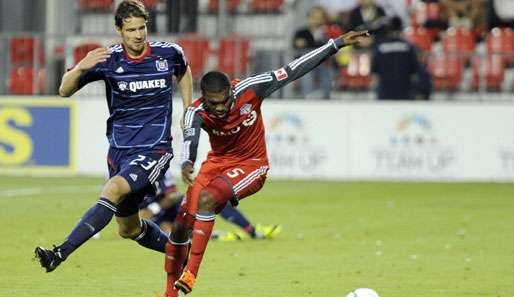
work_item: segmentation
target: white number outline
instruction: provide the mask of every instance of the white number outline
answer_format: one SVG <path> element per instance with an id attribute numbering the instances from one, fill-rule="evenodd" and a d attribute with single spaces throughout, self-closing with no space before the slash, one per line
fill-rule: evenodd
<path id="1" fill-rule="evenodd" d="M 156 160 L 148 161 L 146 165 L 141 163 L 146 159 L 146 156 L 142 155 L 138 155 L 138 158 L 135 159 L 130 162 L 129 165 L 133 165 L 140 166 L 147 171 L 151 169 L 157 162 Z"/>
<path id="2" fill-rule="evenodd" d="M 240 175 L 238 174 L 245 174 L 245 172 L 240 168 L 235 168 L 230 171 L 226 173 L 229 178 L 234 178 L 238 176 Z"/>

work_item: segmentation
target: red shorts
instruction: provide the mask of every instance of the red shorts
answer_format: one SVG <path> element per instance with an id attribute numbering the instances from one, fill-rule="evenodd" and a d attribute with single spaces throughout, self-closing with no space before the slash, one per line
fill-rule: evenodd
<path id="1" fill-rule="evenodd" d="M 192 186 L 189 187 L 186 198 L 181 207 L 184 211 L 193 216 L 197 213 L 199 195 L 202 189 L 209 191 L 214 197 L 220 207 L 219 211 L 232 199 L 240 200 L 255 193 L 261 189 L 266 179 L 266 175 L 269 167 L 267 161 L 253 160 L 249 160 L 237 163 L 232 163 L 216 159 L 208 159 L 203 162 L 199 172 Z"/>

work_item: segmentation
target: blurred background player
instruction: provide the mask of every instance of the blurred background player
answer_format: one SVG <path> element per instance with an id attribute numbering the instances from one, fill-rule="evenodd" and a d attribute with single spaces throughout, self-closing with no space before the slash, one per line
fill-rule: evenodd
<path id="1" fill-rule="evenodd" d="M 176 217 L 181 203 L 182 203 L 185 196 L 177 190 L 176 178 L 169 169 L 161 179 L 155 195 L 147 195 L 140 206 L 140 217 L 144 219 L 150 219 L 155 223 L 160 226 L 162 230 L 168 234 L 172 232 L 172 224 Z M 235 225 L 241 228 L 243 232 L 239 231 L 234 232 L 215 230 L 212 234 L 211 239 L 223 241 L 233 241 L 247 239 L 271 239 L 277 236 L 281 231 L 282 227 L 279 225 L 265 225 L 259 224 L 253 225 L 239 209 L 228 203 L 225 207 L 219 214 L 222 218 Z"/>
<path id="2" fill-rule="evenodd" d="M 181 48 L 175 44 L 164 42 L 147 42 L 147 26 L 148 14 L 143 4 L 135 0 L 127 0 L 120 3 L 115 13 L 116 30 L 122 39 L 122 43 L 106 48 L 99 48 L 92 51 L 74 67 L 63 76 L 59 92 L 62 97 L 68 97 L 87 84 L 94 81 L 104 80 L 107 90 L 106 94 L 110 115 L 107 124 L 107 135 L 110 146 L 108 155 L 109 179 L 102 190 L 100 200 L 84 214 L 80 221 L 62 244 L 51 249 L 36 247 L 35 254 L 41 265 L 48 272 L 52 271 L 74 251 L 95 234 L 105 227 L 115 214 L 121 237 L 134 240 L 144 247 L 162 252 L 169 236 L 150 220 L 140 220 L 138 213 L 138 206 L 146 194 L 152 192 L 156 182 L 166 171 L 173 156 L 171 145 L 172 86 L 174 77 L 181 93 L 184 108 L 191 104 L 192 92 L 192 77 L 186 58 Z"/>
<path id="3" fill-rule="evenodd" d="M 184 117 L 184 136 L 182 172 L 182 178 L 189 186 L 186 201 L 181 208 L 181 212 L 175 221 L 169 243 L 166 246 L 165 269 L 168 274 L 166 296 L 178 296 L 177 289 L 187 294 L 191 292 L 197 277 L 201 262 L 213 229 L 215 217 L 229 202 L 236 206 L 240 200 L 259 191 L 264 184 L 269 166 L 264 133 L 264 127 L 261 110 L 262 100 L 287 84 L 299 78 L 316 67 L 343 47 L 357 43 L 361 37 L 369 35 L 365 30 L 360 32 L 350 32 L 335 39 L 331 39 L 323 46 L 302 56 L 279 69 L 250 77 L 241 81 L 231 81 L 225 72 L 211 71 L 204 75 L 201 80 L 202 97 L 189 106 Z M 212 148 L 194 180 L 192 176 L 194 164 L 196 160 L 201 129 L 206 130 Z M 184 262 L 188 254 L 188 231 L 193 233 L 191 242 L 190 255 L 184 268 Z"/>
<path id="4" fill-rule="evenodd" d="M 420 59 L 418 49 L 412 44 L 401 36 L 403 27 L 400 17 L 393 17 L 385 30 L 385 35 L 378 37 L 373 44 L 373 48 L 371 62 L 371 71 L 374 75 L 378 99 L 387 100 L 404 100 L 417 98 L 426 100 L 429 99 L 432 87 L 431 80 L 425 65 Z"/>

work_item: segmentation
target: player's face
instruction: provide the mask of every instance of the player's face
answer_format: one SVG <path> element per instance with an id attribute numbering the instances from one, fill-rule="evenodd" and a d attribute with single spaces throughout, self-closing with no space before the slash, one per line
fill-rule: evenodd
<path id="1" fill-rule="evenodd" d="M 123 19 L 123 24 L 122 28 L 116 28 L 121 37 L 124 45 L 130 56 L 134 56 L 136 57 L 140 55 L 144 52 L 146 45 L 147 35 L 147 31 L 146 22 L 144 18 L 138 17 L 132 17 Z"/>
<path id="2" fill-rule="evenodd" d="M 202 96 L 206 99 L 205 101 L 209 112 L 219 118 L 224 117 L 227 115 L 232 103 L 232 98 L 231 89 L 230 89 L 219 92 L 205 92 Z"/>

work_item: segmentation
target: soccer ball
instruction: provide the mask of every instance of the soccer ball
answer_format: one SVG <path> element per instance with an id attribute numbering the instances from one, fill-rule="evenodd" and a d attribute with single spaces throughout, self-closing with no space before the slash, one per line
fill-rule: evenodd
<path id="1" fill-rule="evenodd" d="M 358 288 L 349 293 L 346 297 L 379 297 L 378 293 L 376 293 L 373 289 L 365 288 Z"/>

